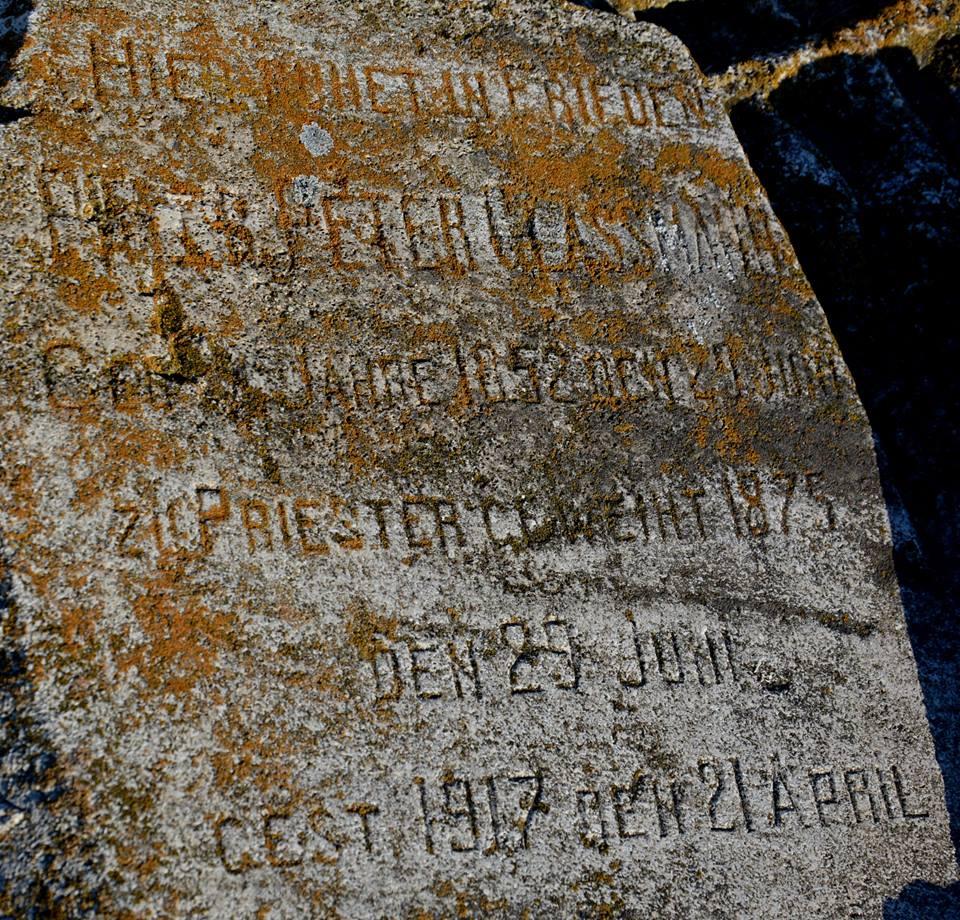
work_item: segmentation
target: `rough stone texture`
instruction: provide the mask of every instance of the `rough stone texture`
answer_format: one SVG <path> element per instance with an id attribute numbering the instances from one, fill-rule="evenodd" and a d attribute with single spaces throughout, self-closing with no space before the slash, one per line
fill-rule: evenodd
<path id="1" fill-rule="evenodd" d="M 394 5 L 381 3 L 271 7 L 151 3 L 150 10 L 49 4 L 37 10 L 7 106 L 32 113 L 0 128 L 0 264 L 4 320 L 2 530 L 11 573 L 5 586 L 3 908 L 14 915 L 188 916 L 572 915 L 701 916 L 876 916 L 915 879 L 945 885 L 954 875 L 943 795 L 897 596 L 887 523 L 866 419 L 824 318 L 715 98 L 678 42 L 652 27 L 543 4 Z"/>
<path id="2" fill-rule="evenodd" d="M 837 26 L 844 4 L 826 3 L 795 22 L 788 45 L 777 53 L 761 18 L 744 17 L 738 5 L 725 5 L 726 26 L 719 28 L 695 5 L 676 7 L 663 22 L 690 45 L 703 68 L 716 71 L 718 61 L 728 68 L 710 77 L 731 108 L 734 127 L 789 234 L 855 378 L 881 454 L 881 476 L 894 531 L 897 571 L 929 720 L 945 782 L 955 850 L 960 851 L 960 583 L 958 576 L 960 491 L 955 471 L 960 435 L 955 409 L 958 402 L 954 264 L 960 224 L 960 71 L 957 66 L 960 5 L 955 2 L 895 2 L 874 11 L 865 6 Z M 910 895 L 906 916 L 960 916 L 960 886 L 941 891 L 932 886 L 922 907 L 920 889 Z M 784 5 L 769 1 L 762 4 L 771 16 Z"/>

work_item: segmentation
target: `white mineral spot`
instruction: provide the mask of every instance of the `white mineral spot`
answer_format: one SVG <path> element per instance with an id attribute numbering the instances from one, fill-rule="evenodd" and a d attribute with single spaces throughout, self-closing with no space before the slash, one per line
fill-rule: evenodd
<path id="1" fill-rule="evenodd" d="M 295 177 L 293 184 L 293 192 L 295 203 L 305 206 L 314 206 L 319 194 L 319 180 L 316 176 L 310 175 L 303 175 Z"/>
<path id="2" fill-rule="evenodd" d="M 310 123 L 303 126 L 299 136 L 302 143 L 311 155 L 319 157 L 328 153 L 333 148 L 333 139 L 329 132 L 315 123 Z"/>

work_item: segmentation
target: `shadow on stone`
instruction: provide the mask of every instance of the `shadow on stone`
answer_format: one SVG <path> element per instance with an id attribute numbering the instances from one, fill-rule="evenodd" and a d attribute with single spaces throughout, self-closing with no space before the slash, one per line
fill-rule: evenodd
<path id="1" fill-rule="evenodd" d="M 764 100 L 748 99 L 731 112 L 735 128 L 784 225 L 831 324 L 871 420 L 894 537 L 897 574 L 931 730 L 944 779 L 954 847 L 960 852 L 960 621 L 956 612 L 960 589 L 956 560 L 960 545 L 960 490 L 955 461 L 960 452 L 960 379 L 956 365 L 960 352 L 955 297 L 960 241 L 960 74 L 957 37 L 940 42 L 929 65 L 921 69 L 910 51 L 892 48 L 873 56 L 840 55 L 808 65 Z M 918 880 L 887 906 L 886 918 L 960 917 L 960 888 L 937 889 Z"/>
<path id="2" fill-rule="evenodd" d="M 954 848 L 960 854 L 960 597 L 960 484 L 955 463 L 960 453 L 960 373 L 960 325 L 956 321 L 955 293 L 960 251 L 960 35 L 941 39 L 924 68 L 906 48 L 887 49 L 875 55 L 838 55 L 807 65 L 765 99 L 747 99 L 731 111 L 734 127 L 796 249 L 854 377 L 874 431 L 882 483 L 893 530 L 895 564 L 928 718 L 945 784 Z M 636 18 L 660 24 L 684 40 L 705 73 L 718 73 L 743 60 L 786 52 L 891 7 L 889 0 L 731 0 L 689 0 L 638 13 Z M 885 918 L 960 917 L 960 890 L 956 884 L 944 889 L 917 880 L 885 908 Z"/>
<path id="3" fill-rule="evenodd" d="M 34 7 L 32 0 L 0 0 L 0 90 L 11 78 L 11 63 L 22 45 L 27 32 L 28 18 Z M 29 109 L 0 105 L 0 125 L 7 124 L 29 115 Z"/>
<path id="4" fill-rule="evenodd" d="M 896 900 L 887 900 L 884 905 L 883 920 L 930 920 L 935 917 L 939 920 L 960 920 L 960 882 L 946 887 L 935 886 L 924 882 L 914 882 L 906 888 Z"/>
<path id="5" fill-rule="evenodd" d="M 31 114 L 30 110 L 25 108 L 17 107 L 0 106 L 0 125 L 9 124 L 21 119 L 27 117 Z"/>
<path id="6" fill-rule="evenodd" d="M 636 18 L 661 25 L 683 40 L 706 73 L 717 73 L 740 61 L 767 55 L 782 54 L 867 18 L 874 17 L 891 4 L 891 0 L 835 0 L 826 4 L 819 0 L 686 0 L 665 7 L 639 11 Z"/>
<path id="7" fill-rule="evenodd" d="M 75 825 L 82 819 L 68 792 L 59 782 L 56 759 L 49 739 L 32 716 L 33 682 L 22 639 L 24 626 L 18 614 L 3 546 L 0 538 L 0 631 L 5 639 L 0 651 L 0 837 L 9 855 L 5 870 L 17 863 L 17 872 L 0 872 L 0 920 L 98 916 L 99 906 L 97 895 L 81 882 L 89 873 L 92 856 L 57 831 L 53 809 L 67 812 Z M 22 0 L 0 0 L 0 90 L 12 78 L 11 62 L 23 43 L 33 3 Z M 30 115 L 29 109 L 0 105 L 0 127 Z M 14 469 L 3 468 L 0 475 L 14 476 Z"/>
<path id="8" fill-rule="evenodd" d="M 955 851 L 960 854 L 960 602 L 960 482 L 955 469 L 960 450 L 960 373 L 960 325 L 955 319 L 960 250 L 960 35 L 942 39 L 924 68 L 907 49 L 895 48 L 871 55 L 840 54 L 807 65 L 765 99 L 747 99 L 730 112 L 734 127 L 796 249 L 851 370 L 873 428 L 883 488 L 893 531 L 895 562 L 908 629 L 945 790 Z M 889 0 L 730 0 L 688 0 L 637 13 L 637 18 L 661 25 L 684 40 L 705 73 L 721 72 L 738 62 L 794 49 L 889 8 Z M 960 887 L 941 888 L 917 880 L 885 908 L 885 918 L 960 917 Z"/>

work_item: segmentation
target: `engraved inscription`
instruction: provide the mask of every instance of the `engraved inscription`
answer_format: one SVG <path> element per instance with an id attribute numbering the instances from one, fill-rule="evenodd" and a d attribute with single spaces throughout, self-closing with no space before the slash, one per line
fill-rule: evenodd
<path id="1" fill-rule="evenodd" d="M 192 494 L 180 494 L 159 505 L 118 497 L 113 507 L 112 545 L 120 556 L 157 555 L 170 551 L 204 556 L 221 547 L 230 555 L 245 558 L 287 554 L 323 560 L 359 552 L 411 554 L 463 562 L 483 548 L 517 555 L 584 543 L 620 548 L 737 539 L 792 539 L 800 531 L 829 532 L 838 526 L 835 503 L 823 493 L 818 472 L 788 473 L 722 468 L 715 479 L 691 484 L 660 478 L 630 489 L 576 495 L 527 492 L 511 497 L 481 492 L 465 495 L 407 493 L 353 499 L 333 494 L 291 495 L 246 492 L 237 494 L 220 485 L 197 487 Z"/>
<path id="2" fill-rule="evenodd" d="M 504 851 L 519 855 L 537 848 L 546 839 L 561 835 L 583 847 L 604 850 L 656 846 L 658 842 L 703 835 L 752 835 L 767 838 L 782 834 L 809 834 L 822 828 L 843 829 L 848 833 L 880 824 L 901 825 L 929 819 L 922 795 L 898 765 L 878 761 L 786 767 L 778 753 L 768 757 L 702 757 L 688 768 L 670 774 L 644 767 L 604 785 L 576 785 L 563 776 L 529 769 L 485 775 L 455 770 L 415 776 L 409 790 L 391 789 L 380 802 L 350 802 L 334 810 L 321 801 L 310 810 L 264 810 L 259 816 L 221 817 L 213 827 L 219 858 L 230 873 L 244 873 L 266 865 L 296 868 L 308 864 L 337 865 L 348 852 L 358 858 L 375 858 L 386 846 L 383 831 L 392 820 L 401 831 L 406 845 L 418 847 L 425 856 L 454 855 L 484 858 Z"/>

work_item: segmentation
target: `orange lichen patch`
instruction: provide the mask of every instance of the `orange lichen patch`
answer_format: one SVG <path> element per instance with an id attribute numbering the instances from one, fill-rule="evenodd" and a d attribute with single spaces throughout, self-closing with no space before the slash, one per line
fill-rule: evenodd
<path id="1" fill-rule="evenodd" d="M 743 99 L 756 95 L 765 96 L 772 92 L 785 81 L 795 77 L 801 69 L 816 61 L 841 54 L 872 55 L 886 48 L 903 47 L 910 49 L 922 61 L 942 37 L 955 31 L 960 20 L 960 7 L 955 3 L 943 4 L 936 0 L 897 0 L 884 7 L 876 17 L 864 19 L 852 26 L 840 30 L 822 41 L 805 45 L 779 58 L 764 57 L 740 62 L 723 74 L 711 78 L 712 85 L 724 98 L 725 105 L 730 108 Z"/>
<path id="2" fill-rule="evenodd" d="M 165 182 L 173 193 L 188 194 L 177 183 L 196 187 L 214 174 L 216 113 L 238 113 L 248 108 L 248 98 L 256 89 L 252 74 L 237 66 L 238 55 L 209 22 L 202 21 L 178 33 L 176 51 L 169 48 L 169 38 L 158 31 L 156 22 L 102 7 L 54 11 L 44 22 L 47 50 L 27 56 L 24 66 L 28 83 L 46 91 L 39 93 L 31 126 L 44 152 L 44 170 L 73 168 L 106 179 L 129 178 L 130 164 L 143 157 L 141 146 L 133 147 L 130 134 L 101 138 L 91 129 L 90 114 L 101 108 L 113 114 L 119 123 L 131 124 L 145 110 L 158 128 L 146 128 L 135 136 L 153 142 L 149 167 L 152 178 Z M 122 207 L 114 215 L 89 214 L 89 219 L 109 218 L 121 222 L 126 218 Z M 123 249 L 122 233 L 111 244 Z M 118 56 L 125 61 L 119 70 L 116 65 Z M 162 61 L 162 75 L 154 66 Z"/>
<path id="3" fill-rule="evenodd" d="M 604 78 L 596 64 L 585 52 L 581 44 L 586 38 L 586 34 L 571 32 L 566 34 L 562 42 L 551 47 L 545 64 L 551 77 L 569 74 L 575 74 L 589 80 L 596 80 Z M 518 47 L 517 50 L 522 58 L 524 49 Z"/>
<path id="4" fill-rule="evenodd" d="M 162 285 L 154 297 L 154 311 L 150 318 L 149 325 L 154 334 L 164 338 L 168 338 L 180 332 L 186 320 L 185 311 L 180 300 L 170 286 Z"/>
<path id="5" fill-rule="evenodd" d="M 45 19 L 45 43 L 48 50 L 27 56 L 24 73 L 30 85 L 46 87 L 61 98 L 68 91 L 70 98 L 59 100 L 57 106 L 49 107 L 41 97 L 36 112 L 40 129 L 49 129 L 66 112 L 82 113 L 89 111 L 92 104 L 85 94 L 76 92 L 81 88 L 97 86 L 99 78 L 93 52 L 96 41 L 101 41 L 107 36 L 117 36 L 128 30 L 142 36 L 151 36 L 153 26 L 147 20 L 132 17 L 120 10 L 87 5 L 81 11 L 74 9 L 62 9 L 51 11 Z M 68 132 L 78 127 L 67 118 L 63 129 Z"/>
<path id="6" fill-rule="evenodd" d="M 392 641 L 397 637 L 398 622 L 396 617 L 388 617 L 375 611 L 364 599 L 359 598 L 350 602 L 344 610 L 344 626 L 347 640 L 362 661 L 371 662 L 387 648 L 384 639 Z"/>
<path id="7" fill-rule="evenodd" d="M 61 625 L 65 646 L 68 653 L 76 653 L 83 649 L 89 649 L 94 642 L 96 622 L 102 617 L 102 609 L 97 605 L 89 605 L 82 604 L 67 606 L 61 609 Z"/>
<path id="8" fill-rule="evenodd" d="M 71 83 L 98 97 L 65 125 L 39 111 L 35 129 L 53 152 L 65 148 L 63 163 L 121 176 L 138 155 L 124 135 L 96 148 L 86 115 L 100 104 L 132 120 L 143 110 L 164 118 L 162 129 L 147 128 L 158 156 L 150 165 L 151 173 L 173 193 L 197 196 L 202 183 L 216 181 L 215 148 L 223 145 L 222 126 L 213 127 L 217 114 L 238 113 L 253 130 L 256 151 L 250 163 L 277 200 L 279 230 L 289 230 L 291 218 L 285 199 L 292 178 L 307 173 L 344 188 L 368 181 L 381 188 L 410 189 L 410 175 L 432 176 L 439 187 L 457 185 L 458 170 L 427 143 L 446 129 L 462 130 L 500 166 L 507 193 L 522 225 L 538 200 L 578 209 L 581 198 L 591 201 L 580 218 L 615 256 L 586 258 L 587 283 L 603 283 L 624 275 L 618 268 L 620 244 L 608 225 L 622 223 L 625 195 L 621 161 L 625 148 L 616 131 L 601 126 L 586 140 L 577 137 L 557 111 L 544 122 L 532 115 L 497 120 L 498 131 L 473 123 L 464 128 L 448 112 L 410 120 L 385 114 L 374 122 L 352 114 L 342 96 L 356 93 L 344 82 L 332 96 L 330 61 L 291 60 L 274 35 L 249 29 L 226 39 L 208 24 L 178 32 L 178 52 L 172 57 L 190 70 L 194 96 L 179 96 L 175 80 L 164 87 L 164 98 L 151 94 L 147 72 L 116 70 L 126 36 L 135 34 L 162 56 L 167 43 L 152 24 L 120 14 L 93 11 L 81 21 L 75 12 L 53 20 L 54 32 L 75 33 L 87 22 L 95 35 L 103 35 L 106 84 L 96 75 L 97 54 L 80 46 L 56 50 L 66 58 Z M 568 266 L 545 266 L 536 245 L 523 239 L 518 280 L 529 298 L 575 295 L 570 283 L 556 274 L 575 270 L 585 257 L 570 215 L 571 252 Z M 600 79 L 596 66 L 574 37 L 548 53 L 543 63 L 552 78 Z M 185 250 L 173 260 L 203 276 L 214 273 L 225 265 L 185 227 L 179 241 Z M 224 259 L 238 265 L 250 247 L 247 228 L 223 218 L 205 219 L 209 230 L 235 241 L 239 248 Z M 330 129 L 334 145 L 326 155 L 313 156 L 300 139 L 300 129 L 314 119 Z M 145 217 L 159 204 L 155 194 L 139 188 L 137 206 Z M 631 167 L 630 183 L 654 186 L 656 175 Z M 311 247 L 296 235 L 287 242 L 293 262 Z M 253 65 L 242 47 L 277 55 Z M 508 65 L 529 56 L 526 48 L 510 45 Z M 363 71 L 340 70 L 337 80 L 364 80 Z M 63 84 L 63 74 L 47 72 L 42 83 Z M 106 242 L 105 265 L 122 241 Z"/>
<path id="9" fill-rule="evenodd" d="M 118 843 L 115 849 L 118 865 L 125 870 L 135 872 L 143 884 L 149 884 L 153 875 L 163 864 L 165 855 L 161 844 L 153 843 L 146 854 L 142 841 L 136 844 L 126 844 Z M 152 800 L 148 797 L 143 797 L 142 805 L 129 817 L 135 820 L 140 819 L 144 812 L 152 806 Z M 131 919 L 137 915 L 130 913 Z"/>
<path id="10" fill-rule="evenodd" d="M 56 585 L 56 574 L 62 571 L 63 563 L 58 553 L 48 547 L 44 539 L 49 527 L 40 511 L 41 486 L 37 481 L 37 475 L 43 468 L 41 462 L 36 461 L 15 465 L 0 464 L 0 497 L 7 522 L 2 537 L 12 556 L 12 566 L 22 578 L 29 582 L 34 592 L 41 597 L 50 597 Z M 31 659 L 31 666 L 42 668 L 43 658 L 36 656 Z"/>
<path id="11" fill-rule="evenodd" d="M 94 470 L 78 480 L 76 494 L 73 503 L 82 507 L 92 507 L 105 493 L 116 489 L 123 483 L 131 471 L 140 468 L 166 469 L 182 462 L 185 455 L 183 448 L 164 431 L 126 427 L 104 420 L 96 433 L 82 436 L 80 454 Z"/>
<path id="12" fill-rule="evenodd" d="M 224 266 L 222 260 L 216 258 L 214 254 L 204 249 L 189 232 L 185 231 L 181 237 L 184 247 L 184 253 L 180 260 L 183 266 L 191 269 L 201 276 L 210 274 Z"/>
<path id="13" fill-rule="evenodd" d="M 624 341 L 628 329 L 629 321 L 623 314 L 616 314 L 600 316 L 593 310 L 584 313 L 572 320 L 571 325 L 577 336 L 584 342 L 604 342 L 610 345 L 615 345 Z"/>
<path id="14" fill-rule="evenodd" d="M 72 309 L 84 315 L 91 315 L 100 311 L 105 297 L 112 302 L 118 302 L 119 296 L 118 285 L 109 277 L 97 272 L 93 263 L 84 260 L 76 249 L 70 248 L 65 251 L 56 250 L 49 266 L 50 274 L 58 280 L 58 290 L 64 302 Z"/>
<path id="15" fill-rule="evenodd" d="M 421 170 L 431 171 L 430 157 L 423 155 L 420 142 L 431 130 L 421 123 L 410 125 L 400 116 L 385 116 L 380 123 L 368 123 L 359 117 L 347 114 L 335 105 L 326 109 L 316 98 L 316 87 L 330 84 L 330 74 L 319 62 L 262 60 L 258 65 L 263 83 L 259 91 L 266 102 L 253 122 L 258 151 L 251 163 L 268 186 L 276 189 L 279 200 L 286 185 L 294 176 L 315 174 L 336 186 L 367 182 L 382 186 L 402 186 L 406 180 L 405 164 L 414 158 Z M 307 149 L 300 137 L 303 127 L 313 122 L 330 131 L 331 149 L 323 155 L 315 155 Z M 341 91 L 348 95 L 360 89 L 352 84 Z"/>
<path id="16" fill-rule="evenodd" d="M 775 311 L 789 318 L 798 319 L 803 316 L 797 304 L 809 303 L 814 296 L 811 286 L 799 265 L 792 257 L 786 260 L 786 270 L 780 272 L 776 279 L 766 278 L 766 287 L 776 293 L 771 297 Z M 772 251 L 783 250 L 783 244 L 776 241 L 768 234 L 758 234 L 759 245 L 768 245 Z"/>
<path id="17" fill-rule="evenodd" d="M 435 895 L 442 900 L 453 902 L 454 916 L 460 920 L 467 920 L 472 917 L 501 914 L 509 910 L 511 906 L 507 899 L 491 899 L 479 891 L 472 891 L 459 888 L 450 880 L 442 880 L 434 883 L 432 889 Z M 433 917 L 438 915 L 421 912 L 416 916 L 423 917 Z M 448 916 L 446 912 L 439 916 Z"/>
<path id="18" fill-rule="evenodd" d="M 13 519 L 22 523 L 23 527 L 17 529 L 20 535 L 25 537 L 39 530 L 36 514 L 38 495 L 35 479 L 37 468 L 31 465 L 24 464 L 10 467 L 0 466 L 4 484 L 10 493 L 12 500 L 5 512 Z M 6 536 L 11 536 L 8 529 Z"/>
<path id="19" fill-rule="evenodd" d="M 179 37 L 184 49 L 186 61 L 200 63 L 199 81 L 194 88 L 206 99 L 216 99 L 221 107 L 238 112 L 245 111 L 244 97 L 256 92 L 256 81 L 253 75 L 242 66 L 242 50 L 236 43 L 232 43 L 223 38 L 211 19 L 203 17 L 196 21 L 196 25 L 182 33 Z"/>
<path id="20" fill-rule="evenodd" d="M 360 425 L 347 416 L 342 421 L 341 428 L 344 440 L 343 454 L 354 477 L 361 477 L 372 468 L 378 453 L 378 444 L 373 437 L 362 429 Z"/>
<path id="21" fill-rule="evenodd" d="M 757 447 L 761 440 L 757 405 L 748 398 L 741 397 L 731 400 L 723 385 L 710 385 L 698 375 L 695 385 L 696 409 L 690 434 L 691 443 L 701 451 L 709 451 L 729 463 L 755 464 L 761 459 Z M 690 337 L 673 334 L 661 346 L 658 357 L 676 355 L 688 366 L 702 371 L 710 367 L 711 352 L 705 345 Z M 738 336 L 727 336 L 724 341 L 734 363 L 747 359 L 751 352 L 744 339 Z"/>
<path id="22" fill-rule="evenodd" d="M 658 154 L 654 171 L 658 175 L 663 176 L 692 171 L 700 182 L 708 182 L 725 191 L 756 192 L 758 184 L 746 164 L 738 159 L 724 157 L 715 150 L 699 147 L 684 143 L 666 143 Z"/>
<path id="23" fill-rule="evenodd" d="M 455 345 L 459 340 L 459 332 L 455 324 L 448 321 L 439 321 L 426 323 L 416 322 L 409 330 L 407 337 L 411 346 L 415 347 L 419 345 L 438 344 L 449 346 Z M 380 334 L 387 335 L 395 329 L 392 324 L 382 323 L 376 318 L 376 328 Z"/>
<path id="24" fill-rule="evenodd" d="M 240 313 L 235 309 L 231 309 L 227 316 L 222 319 L 218 326 L 218 331 L 220 336 L 229 341 L 235 340 L 245 329 L 245 323 Z"/>
<path id="25" fill-rule="evenodd" d="M 756 411 L 746 400 L 740 400 L 736 409 L 713 409 L 701 413 L 698 417 L 692 433 L 693 440 L 700 449 L 710 448 L 723 460 L 728 463 L 755 465 L 760 462 L 760 455 L 756 447 L 758 436 Z"/>
<path id="26" fill-rule="evenodd" d="M 455 420 L 460 420 L 469 412 L 473 405 L 473 398 L 469 384 L 466 379 L 461 377 L 457 384 L 456 389 L 447 407 L 448 416 Z"/>
<path id="27" fill-rule="evenodd" d="M 293 750 L 289 736 L 268 726 L 258 725 L 255 732 L 244 722 L 239 707 L 230 707 L 227 712 L 226 721 L 219 723 L 213 731 L 220 749 L 211 755 L 215 783 L 218 788 L 228 791 L 236 788 L 238 784 L 251 783 L 263 792 L 290 785 L 292 773 L 288 758 Z"/>
<path id="28" fill-rule="evenodd" d="M 119 657 L 118 665 L 123 672 L 135 668 L 151 690 L 178 696 L 185 696 L 201 681 L 211 677 L 214 672 L 219 653 L 232 645 L 236 634 L 236 617 L 233 613 L 214 612 L 202 601 L 203 589 L 186 589 L 178 577 L 179 567 L 174 567 L 146 581 L 143 585 L 143 593 L 133 601 L 132 608 L 144 640 Z"/>
<path id="29" fill-rule="evenodd" d="M 589 143 L 577 142 L 577 138 L 560 127 L 547 125 L 530 115 L 516 115 L 499 121 L 496 132 L 485 131 L 477 127 L 471 133 L 475 142 L 488 152 L 503 173 L 505 191 L 510 195 L 564 203 L 583 197 L 602 197 L 604 193 L 618 197 L 622 192 L 623 179 L 621 158 L 626 148 L 615 132 L 605 129 L 590 137 Z"/>
<path id="30" fill-rule="evenodd" d="M 332 156 L 316 159 L 299 139 L 303 126 L 318 118 L 322 118 L 324 114 L 313 89 L 317 82 L 322 86 L 324 78 L 322 74 L 317 74 L 321 65 L 306 61 L 291 62 L 281 59 L 263 59 L 257 63 L 266 103 L 263 112 L 253 124 L 258 144 L 258 153 L 254 159 L 254 165 L 260 173 L 270 178 L 285 177 L 312 173 L 322 164 L 325 174 L 342 153 L 342 138 L 338 137 L 340 150 L 334 145 Z M 346 130 L 354 134 L 362 130 L 361 125 L 354 125 L 348 130 L 342 122 L 338 122 L 338 135 Z"/>

